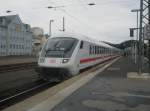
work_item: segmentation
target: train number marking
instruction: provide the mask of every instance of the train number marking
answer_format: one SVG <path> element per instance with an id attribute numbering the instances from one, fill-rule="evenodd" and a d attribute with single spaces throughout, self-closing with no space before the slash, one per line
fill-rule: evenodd
<path id="1" fill-rule="evenodd" d="M 56 60 L 49 60 L 49 63 L 56 63 Z"/>

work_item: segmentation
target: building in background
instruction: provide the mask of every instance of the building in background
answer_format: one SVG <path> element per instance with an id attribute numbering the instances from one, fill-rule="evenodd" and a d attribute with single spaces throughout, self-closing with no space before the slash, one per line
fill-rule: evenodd
<path id="1" fill-rule="evenodd" d="M 8 16 L 0 16 L 0 56 L 4 56 L 19 55 L 31 55 L 32 53 L 32 35 L 30 25 L 26 24 L 23 23 L 18 15 L 12 15 Z"/>
<path id="2" fill-rule="evenodd" d="M 32 54 L 38 56 L 40 49 L 41 51 L 42 45 L 47 41 L 47 37 L 48 36 L 44 35 L 44 32 L 42 28 L 36 27 L 34 27 L 30 30 L 32 30 L 33 38 L 33 45 L 32 43 L 33 47 Z"/>

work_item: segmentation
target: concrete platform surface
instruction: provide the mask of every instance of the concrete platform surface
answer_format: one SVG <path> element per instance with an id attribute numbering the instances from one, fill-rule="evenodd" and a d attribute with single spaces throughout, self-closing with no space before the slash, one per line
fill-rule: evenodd
<path id="1" fill-rule="evenodd" d="M 63 101 L 52 109 L 51 111 L 150 111 L 150 80 L 143 80 L 127 79 L 127 73 L 130 72 L 136 72 L 137 70 L 137 66 L 132 63 L 130 59 L 126 58 L 121 58 L 121 59 L 96 76 L 96 77 L 86 84 L 78 89 Z"/>
<path id="2" fill-rule="evenodd" d="M 15 64 L 24 63 L 37 62 L 37 58 L 36 57 L 28 56 L 9 56 L 5 57 L 0 57 L 0 66 L 5 65 Z"/>
<path id="3" fill-rule="evenodd" d="M 131 72 L 127 73 L 128 80 L 129 79 L 150 79 L 150 74 L 148 73 L 143 73 L 139 74 L 138 72 Z"/>

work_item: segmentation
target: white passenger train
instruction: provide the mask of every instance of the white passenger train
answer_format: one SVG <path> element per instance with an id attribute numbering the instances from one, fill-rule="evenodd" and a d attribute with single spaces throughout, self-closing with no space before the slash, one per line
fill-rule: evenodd
<path id="1" fill-rule="evenodd" d="M 115 57 L 119 55 L 120 50 L 102 42 L 96 41 L 92 39 L 85 36 L 73 34 L 59 33 L 61 34 L 57 34 L 50 38 L 48 40 L 43 47 L 40 53 L 38 63 L 40 70 L 40 74 L 42 78 L 46 80 L 50 80 L 53 77 L 63 78 L 66 76 L 73 76 L 79 73 L 80 70 L 87 68 L 105 61 Z"/>

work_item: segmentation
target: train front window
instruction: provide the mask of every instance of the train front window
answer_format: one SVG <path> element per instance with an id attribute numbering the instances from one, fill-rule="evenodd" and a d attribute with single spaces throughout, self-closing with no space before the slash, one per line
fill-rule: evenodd
<path id="1" fill-rule="evenodd" d="M 64 37 L 56 37 L 58 38 L 53 38 L 49 39 L 45 48 L 46 52 L 46 56 L 49 57 L 57 57 L 62 58 L 60 57 L 65 58 L 69 58 L 71 56 L 74 49 L 78 41 L 77 39 Z"/>

